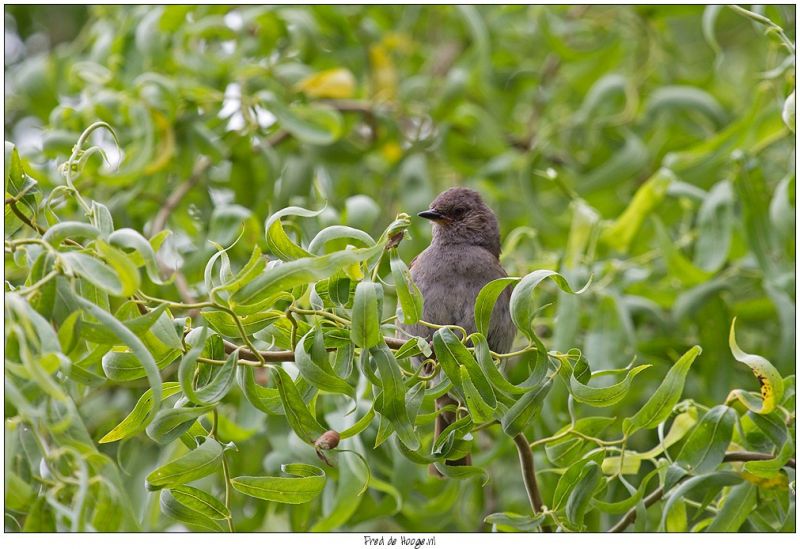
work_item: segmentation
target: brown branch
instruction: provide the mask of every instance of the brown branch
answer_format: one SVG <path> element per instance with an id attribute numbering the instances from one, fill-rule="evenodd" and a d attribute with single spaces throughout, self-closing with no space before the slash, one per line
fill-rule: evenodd
<path id="1" fill-rule="evenodd" d="M 729 452 L 724 455 L 723 462 L 763 461 L 774 459 L 776 457 L 771 454 L 741 451 L 739 452 Z M 636 518 L 637 515 L 635 507 L 627 512 L 619 522 L 612 527 L 608 532 L 613 533 L 623 532 Z M 645 509 L 651 506 L 661 499 L 664 494 L 663 486 L 661 486 L 645 497 L 644 501 Z M 792 468 L 796 468 L 796 460 L 792 458 L 787 461 L 787 465 Z M 689 477 L 687 475 L 677 482 L 680 482 Z"/>
<path id="2" fill-rule="evenodd" d="M 374 115 L 374 107 L 368 102 L 353 100 L 338 100 L 332 99 L 323 101 L 322 102 L 328 105 L 343 113 L 361 113 L 367 115 Z"/>
<path id="3" fill-rule="evenodd" d="M 726 453 L 722 461 L 726 462 L 762 461 L 771 460 L 777 457 L 767 453 L 762 453 L 742 451 L 739 451 Z M 795 458 L 790 458 L 785 465 L 796 469 L 796 462 Z"/>
<path id="4" fill-rule="evenodd" d="M 210 166 L 211 160 L 207 157 L 201 157 L 196 161 L 191 175 L 173 190 L 156 215 L 149 231 L 151 237 L 164 229 L 169 217 L 189 191 L 199 182 L 202 175 Z M 175 277 L 174 282 L 177 291 L 183 302 L 189 304 L 196 302 L 190 291 L 188 283 L 183 273 L 166 265 L 159 259 L 159 267 L 164 274 L 168 276 L 173 272 Z M 193 310 L 188 314 L 193 318 L 197 316 L 197 311 Z"/>
<path id="5" fill-rule="evenodd" d="M 537 514 L 541 512 L 543 504 L 536 480 L 534 464 L 533 454 L 528 441 L 523 433 L 519 433 L 513 439 L 517 447 L 523 479 L 530 503 L 534 514 Z M 548 526 L 543 525 L 542 530 L 546 532 L 551 531 Z"/>
<path id="6" fill-rule="evenodd" d="M 197 160 L 190 176 L 175 188 L 164 203 L 154 219 L 149 232 L 151 237 L 163 230 L 170 215 L 189 191 L 198 183 L 202 174 L 210 167 L 211 161 L 208 157 L 203 157 Z"/>
<path id="7" fill-rule="evenodd" d="M 267 144 L 271 147 L 275 147 L 284 141 L 290 136 L 289 132 L 284 129 L 279 129 L 274 133 L 270 135 L 267 139 Z"/>
<path id="8" fill-rule="evenodd" d="M 264 360 L 271 363 L 278 362 L 293 362 L 295 359 L 294 351 L 289 350 L 283 351 L 262 351 L 259 353 Z M 258 360 L 251 350 L 240 346 L 227 340 L 224 340 L 224 347 L 226 352 L 230 353 L 238 349 L 240 357 L 247 360 Z M 407 341 L 402 339 L 387 337 L 383 339 L 390 349 L 398 349 Z M 336 350 L 334 349 L 327 349 L 330 351 Z"/>

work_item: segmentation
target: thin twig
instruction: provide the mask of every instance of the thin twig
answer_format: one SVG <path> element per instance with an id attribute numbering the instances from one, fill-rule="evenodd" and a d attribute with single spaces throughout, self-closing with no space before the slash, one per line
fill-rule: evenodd
<path id="1" fill-rule="evenodd" d="M 165 228 L 169 217 L 189 191 L 199 182 L 203 173 L 210 167 L 211 161 L 208 157 L 201 157 L 196 161 L 191 175 L 173 190 L 157 213 L 150 228 L 150 236 L 157 234 Z M 175 287 L 183 302 L 190 304 L 196 302 L 190 291 L 186 278 L 180 270 L 171 268 L 159 260 L 159 266 L 162 272 L 168 276 L 173 272 Z M 190 316 L 196 317 L 196 311 L 191 311 Z"/>
<path id="2" fill-rule="evenodd" d="M 289 349 L 285 351 L 262 351 L 259 353 L 265 362 L 269 363 L 284 362 L 295 362 L 295 353 Z M 230 353 L 238 349 L 241 358 L 251 360 L 257 360 L 256 356 L 251 350 L 224 339 L 224 347 L 226 352 Z M 383 339 L 390 349 L 399 349 L 407 341 L 396 338 L 387 337 Z"/>
<path id="3" fill-rule="evenodd" d="M 203 173 L 210 167 L 211 161 L 208 157 L 202 157 L 197 160 L 190 176 L 175 188 L 166 200 L 156 215 L 150 229 L 150 236 L 157 234 L 165 228 L 169 217 L 185 196 L 199 181 Z"/>
<path id="4" fill-rule="evenodd" d="M 767 453 L 761 453 L 742 451 L 735 452 L 727 452 L 722 461 L 727 462 L 763 461 L 771 460 L 777 457 Z M 790 458 L 785 465 L 796 469 L 796 462 L 795 458 Z"/>
<path id="5" fill-rule="evenodd" d="M 534 514 L 537 514 L 541 512 L 543 504 L 536 480 L 533 454 L 530 448 L 528 440 L 523 433 L 519 433 L 513 439 L 517 447 L 523 479 L 530 503 Z M 551 531 L 548 526 L 543 525 L 542 530 L 547 532 Z"/>

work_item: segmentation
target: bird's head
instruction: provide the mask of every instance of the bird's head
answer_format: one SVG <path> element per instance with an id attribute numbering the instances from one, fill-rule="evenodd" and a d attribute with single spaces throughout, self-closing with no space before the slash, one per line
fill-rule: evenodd
<path id="1" fill-rule="evenodd" d="M 495 256 L 499 256 L 500 248 L 499 228 L 496 217 L 492 211 L 483 201 L 478 192 L 466 188 L 454 187 L 440 194 L 430 205 L 429 209 L 418 214 L 419 216 L 434 222 L 433 233 L 434 242 L 445 244 L 468 244 L 481 246 L 492 252 Z"/>

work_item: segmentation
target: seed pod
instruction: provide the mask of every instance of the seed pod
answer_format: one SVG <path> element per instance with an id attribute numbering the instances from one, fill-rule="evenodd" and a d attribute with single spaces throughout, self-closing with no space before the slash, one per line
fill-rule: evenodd
<path id="1" fill-rule="evenodd" d="M 337 447 L 339 443 L 340 439 L 339 433 L 333 430 L 329 430 L 321 435 L 315 442 L 315 448 L 322 450 L 329 450 Z"/>

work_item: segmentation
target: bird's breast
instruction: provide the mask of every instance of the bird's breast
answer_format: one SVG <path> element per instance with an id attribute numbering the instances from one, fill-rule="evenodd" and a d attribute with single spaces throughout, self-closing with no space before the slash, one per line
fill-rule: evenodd
<path id="1" fill-rule="evenodd" d="M 432 245 L 415 260 L 411 273 L 424 298 L 424 317 L 427 321 L 439 324 L 458 324 L 469 330 L 474 328 L 474 305 L 478 293 L 488 282 L 507 275 L 495 256 L 483 248 L 476 246 L 450 246 L 446 250 Z"/>

